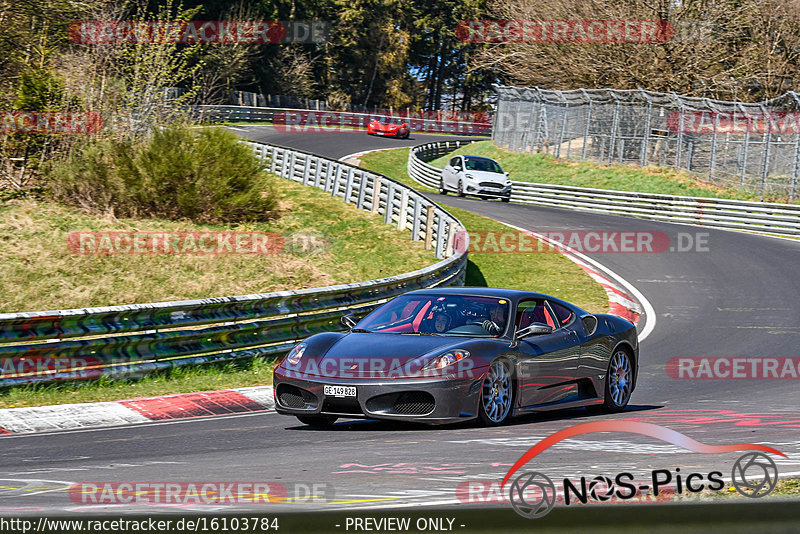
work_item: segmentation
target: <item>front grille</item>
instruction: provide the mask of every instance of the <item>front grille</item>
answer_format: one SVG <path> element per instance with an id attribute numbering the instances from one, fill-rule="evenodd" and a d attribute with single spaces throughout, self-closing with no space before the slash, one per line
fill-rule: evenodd
<path id="1" fill-rule="evenodd" d="M 435 406 L 435 402 L 433 397 L 428 392 L 417 391 L 413 392 L 403 392 L 394 403 L 392 407 L 395 413 L 403 415 L 424 415 L 432 412 Z"/>
<path id="2" fill-rule="evenodd" d="M 492 182 L 481 182 L 478 184 L 482 187 L 487 188 L 491 188 L 502 189 L 504 185 Z"/>
<path id="3" fill-rule="evenodd" d="M 281 405 L 290 408 L 300 409 L 305 408 L 311 408 L 315 407 L 317 403 L 317 399 L 312 393 L 294 386 L 286 384 L 280 384 L 278 387 L 278 399 Z"/>

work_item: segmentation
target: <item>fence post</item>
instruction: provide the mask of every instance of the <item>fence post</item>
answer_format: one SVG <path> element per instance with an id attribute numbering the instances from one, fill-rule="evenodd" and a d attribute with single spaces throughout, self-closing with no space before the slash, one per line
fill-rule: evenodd
<path id="1" fill-rule="evenodd" d="M 555 156 L 556 158 L 560 158 L 561 154 L 561 146 L 563 143 L 564 134 L 566 126 L 567 114 L 569 109 L 568 104 L 561 91 L 559 91 L 558 94 L 562 99 L 564 103 L 564 107 L 559 135 L 558 143 Z"/>
<path id="2" fill-rule="evenodd" d="M 680 168 L 681 155 L 683 138 L 684 122 L 684 105 L 682 100 L 674 93 L 672 93 L 679 102 L 679 130 L 677 140 L 676 154 L 675 161 L 675 168 Z"/>
<path id="3" fill-rule="evenodd" d="M 585 120 L 584 136 L 581 160 L 586 160 L 587 156 L 588 143 L 589 141 L 590 125 L 592 117 L 592 108 L 593 102 L 591 96 L 585 90 L 581 89 L 581 90 L 584 95 L 588 100 L 587 113 Z"/>
<path id="4" fill-rule="evenodd" d="M 614 150 L 616 143 L 616 138 L 618 126 L 619 105 L 619 100 L 615 92 L 612 89 L 611 94 L 615 102 L 612 120 L 611 136 L 610 136 L 608 152 L 608 164 L 612 163 Z"/>
<path id="5" fill-rule="evenodd" d="M 765 120 L 767 127 L 767 132 L 765 142 L 762 170 L 760 188 L 760 200 L 763 201 L 766 186 L 766 182 L 769 171 L 770 148 L 772 136 L 772 129 L 771 122 Z M 762 104 L 761 107 L 762 117 L 767 118 L 767 112 Z"/>
<path id="6" fill-rule="evenodd" d="M 433 231 L 434 207 L 433 205 L 428 205 L 426 208 L 425 236 L 424 239 L 424 250 L 430 250 L 432 243 L 431 243 Z"/>
<path id="7" fill-rule="evenodd" d="M 750 134 L 750 117 L 742 104 L 739 104 L 741 111 L 745 114 L 746 120 L 745 136 L 744 137 L 742 151 L 742 163 L 740 177 L 740 186 L 743 187 L 745 186 L 745 179 L 747 160 L 749 146 Z"/>
<path id="8" fill-rule="evenodd" d="M 709 181 L 713 182 L 713 174 L 716 166 L 717 146 L 717 140 L 719 125 L 719 113 L 715 105 L 712 104 L 709 99 L 705 99 L 706 105 L 712 109 L 712 113 L 714 117 L 713 126 L 709 167 Z"/>
<path id="9" fill-rule="evenodd" d="M 646 115 L 643 136 L 642 147 L 640 157 L 640 166 L 646 166 L 647 162 L 649 145 L 649 141 L 651 130 L 652 100 L 646 91 L 642 90 L 641 93 L 646 98 L 647 102 Z"/>
<path id="10" fill-rule="evenodd" d="M 329 161 L 327 164 L 326 169 L 324 185 L 324 191 L 329 192 L 331 185 L 331 180 L 333 173 L 333 164 Z"/>
<path id="11" fill-rule="evenodd" d="M 413 211 L 412 228 L 412 241 L 419 241 L 420 222 L 421 212 L 421 204 L 419 196 L 415 196 L 413 201 L 414 203 Z"/>
<path id="12" fill-rule="evenodd" d="M 401 195 L 401 200 L 399 213 L 397 225 L 397 229 L 402 231 L 406 228 L 407 218 L 407 213 L 409 197 L 409 189 L 403 189 Z"/>
<path id="13" fill-rule="evenodd" d="M 380 195 L 382 186 L 382 180 L 380 176 L 376 176 L 373 182 L 373 190 L 371 212 L 373 214 L 377 214 L 379 210 L 380 199 Z"/>

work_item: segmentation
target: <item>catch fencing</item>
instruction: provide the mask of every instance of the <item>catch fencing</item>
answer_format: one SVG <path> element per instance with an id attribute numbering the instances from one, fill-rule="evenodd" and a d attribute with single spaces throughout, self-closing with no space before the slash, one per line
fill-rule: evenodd
<path id="1" fill-rule="evenodd" d="M 697 197 L 664 195 L 528 182 L 512 180 L 511 202 L 642 218 L 661 221 L 697 225 L 713 228 L 748 231 L 777 236 L 792 237 L 800 236 L 800 205 Z M 427 163 L 473 141 L 463 141 L 430 143 L 414 147 L 409 151 L 408 174 L 420 184 L 430 187 L 439 188 L 441 169 Z"/>
<path id="2" fill-rule="evenodd" d="M 700 174 L 711 183 L 726 187 L 738 187 L 765 197 L 797 198 L 800 169 L 800 95 L 792 91 L 774 99 L 758 103 L 731 102 L 639 90 L 583 89 L 564 91 L 535 88 L 496 86 L 498 101 L 492 132 L 494 143 L 511 151 L 547 153 L 557 158 L 591 160 L 606 164 L 621 163 L 670 167 Z"/>
<path id="3" fill-rule="evenodd" d="M 106 376 L 133 376 L 171 367 L 280 354 L 290 349 L 296 341 L 315 333 L 341 330 L 340 319 L 345 314 L 364 315 L 388 299 L 414 289 L 464 284 L 468 254 L 454 250 L 453 244 L 456 234 L 465 228 L 456 218 L 414 190 L 383 175 L 317 155 L 262 143 L 246 142 L 266 163 L 268 170 L 284 178 L 317 188 L 358 208 L 382 216 L 384 224 L 393 224 L 400 230 L 410 230 L 412 240 L 421 241 L 440 261 L 424 269 L 371 281 L 300 290 L 196 300 L 49 311 L 0 314 L 0 387 L 42 382 L 91 379 Z"/>

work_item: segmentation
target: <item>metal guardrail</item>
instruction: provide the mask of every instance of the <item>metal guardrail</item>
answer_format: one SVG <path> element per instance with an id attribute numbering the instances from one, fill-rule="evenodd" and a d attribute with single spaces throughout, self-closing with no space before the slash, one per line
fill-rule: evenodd
<path id="1" fill-rule="evenodd" d="M 441 169 L 433 166 L 427 163 L 453 151 L 460 147 L 475 142 L 472 140 L 455 140 L 457 141 L 435 142 L 416 146 L 410 149 L 407 169 L 409 174 L 414 180 L 423 185 L 434 188 L 438 188 L 441 176 Z"/>
<path id="2" fill-rule="evenodd" d="M 568 186 L 517 181 L 512 181 L 511 201 L 521 203 L 635 217 L 668 222 L 698 225 L 706 227 L 755 232 L 777 236 L 800 236 L 800 205 L 686 196 L 676 196 Z M 463 141 L 459 143 L 430 143 L 414 147 L 409 151 L 408 173 L 418 183 L 431 187 L 438 187 L 441 170 L 427 162 L 442 156 L 463 145 Z"/>
<path id="3" fill-rule="evenodd" d="M 320 156 L 272 145 L 244 141 L 267 163 L 268 170 L 284 178 L 320 189 L 360 209 L 382 215 L 385 223 L 411 232 L 411 240 L 424 242 L 441 261 L 420 270 L 371 281 L 292 291 L 182 301 L 49 311 L 0 314 L 0 386 L 138 374 L 169 367 L 276 354 L 287 351 L 297 340 L 318 332 L 342 330 L 339 319 L 346 313 L 365 314 L 387 299 L 415 289 L 448 285 L 463 285 L 467 261 L 466 253 L 453 251 L 453 240 L 463 226 L 456 218 L 411 188 L 380 174 Z"/>

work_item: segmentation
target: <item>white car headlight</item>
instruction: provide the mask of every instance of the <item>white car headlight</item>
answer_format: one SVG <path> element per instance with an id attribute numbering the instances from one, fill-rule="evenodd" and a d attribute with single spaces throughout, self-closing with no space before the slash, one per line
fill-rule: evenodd
<path id="1" fill-rule="evenodd" d="M 505 182 L 505 186 L 510 186 L 512 185 L 512 181 L 510 180 L 506 180 Z"/>

